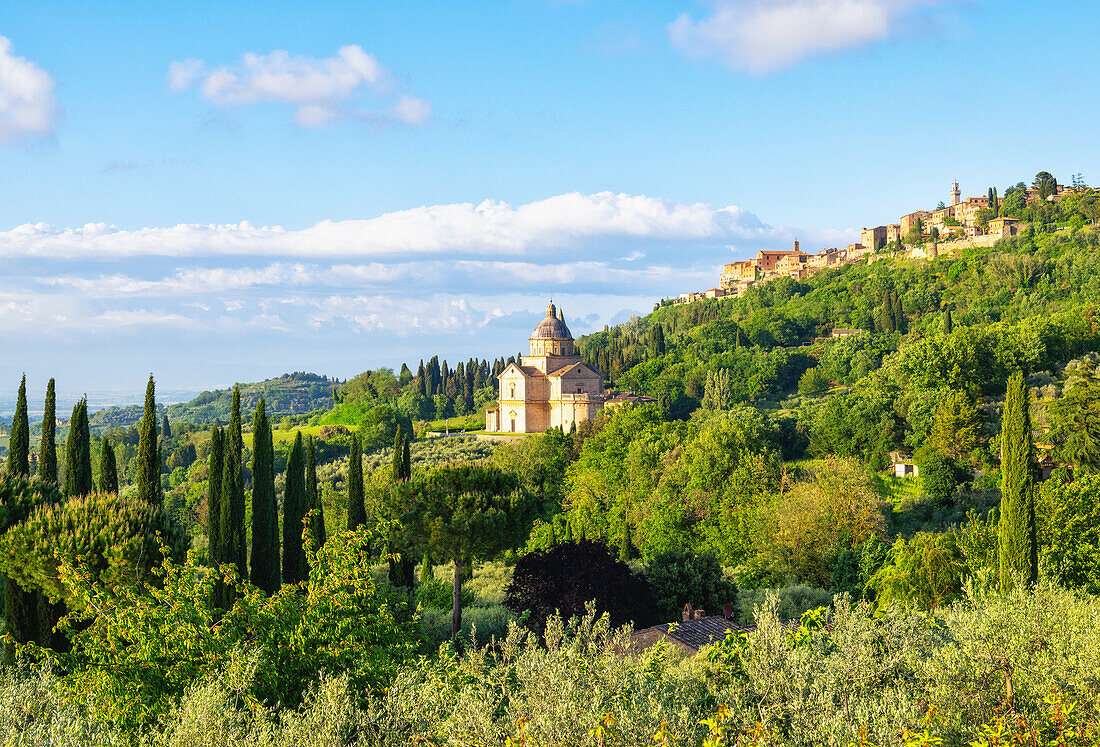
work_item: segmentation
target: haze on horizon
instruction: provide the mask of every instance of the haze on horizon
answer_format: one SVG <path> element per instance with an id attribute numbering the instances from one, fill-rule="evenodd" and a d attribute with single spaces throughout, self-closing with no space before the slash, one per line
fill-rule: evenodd
<path id="1" fill-rule="evenodd" d="M 486 4 L 479 12 L 441 3 L 350 8 L 335 2 L 136 7 L 116 2 L 36 4 L 0 13 L 0 168 L 6 188 L 0 206 L 0 377 L 13 393 L 23 370 L 34 393 L 53 375 L 61 391 L 138 397 L 151 370 L 164 391 L 193 392 L 303 369 L 339 377 L 437 355 L 453 360 L 514 354 L 553 296 L 579 335 L 648 311 L 656 299 L 714 285 L 721 263 L 798 239 L 807 251 L 851 242 L 859 230 L 942 200 L 954 178 L 969 196 L 1014 183 L 1044 168 L 1065 182 L 1075 172 L 1097 181 L 1095 138 L 1073 136 L 1095 130 L 1097 49 L 1091 37 L 1100 13 L 1092 4 L 907 0 L 730 0 L 634 3 L 629 10 L 592 0 L 526 0 Z"/>

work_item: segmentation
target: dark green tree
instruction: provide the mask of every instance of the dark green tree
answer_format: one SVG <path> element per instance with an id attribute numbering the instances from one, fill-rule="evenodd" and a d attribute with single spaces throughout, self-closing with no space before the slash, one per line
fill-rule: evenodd
<path id="1" fill-rule="evenodd" d="M 357 434 L 352 434 L 349 455 L 349 461 L 347 481 L 348 500 L 347 519 L 347 529 L 354 530 L 366 523 L 366 518 L 362 464 L 362 455 Z"/>
<path id="2" fill-rule="evenodd" d="M 1007 591 L 1020 581 L 1031 585 L 1037 580 L 1037 544 L 1035 514 L 1035 476 L 1036 466 L 1031 439 L 1031 425 L 1029 411 L 1029 397 L 1022 371 L 1017 371 L 1008 379 L 1001 431 L 1001 470 L 1002 474 L 1000 516 L 998 524 L 998 545 L 999 579 L 1002 592 Z"/>
<path id="3" fill-rule="evenodd" d="M 100 452 L 99 487 L 100 492 L 117 494 L 119 490 L 119 485 L 116 458 L 113 445 L 107 436 L 102 439 Z"/>
<path id="4" fill-rule="evenodd" d="M 225 436 L 223 470 L 221 485 L 220 526 L 219 530 L 223 553 L 218 562 L 233 565 L 242 579 L 248 576 L 246 563 L 245 508 L 242 453 L 243 449 L 239 387 L 235 386 L 232 401 L 230 422 Z M 227 607 L 230 599 L 223 596 L 222 603 Z"/>
<path id="5" fill-rule="evenodd" d="M 29 476 L 29 428 L 26 389 L 26 377 L 24 373 L 18 392 L 16 409 L 9 438 L 7 468 L 8 474 L 14 476 Z"/>
<path id="6" fill-rule="evenodd" d="M 394 516 L 399 519 L 410 545 L 417 546 L 422 554 L 454 561 L 453 591 L 452 638 L 461 630 L 461 582 L 467 568 L 473 561 L 492 557 L 523 542 L 529 528 L 536 502 L 515 477 L 494 468 L 471 464 L 445 465 L 419 474 L 411 480 L 394 485 L 391 495 Z"/>
<path id="7" fill-rule="evenodd" d="M 216 426 L 211 429 L 210 438 L 210 451 L 208 467 L 207 512 L 208 560 L 210 565 L 215 568 L 223 561 L 225 552 L 220 533 L 221 517 L 221 481 L 224 470 L 224 440 L 222 430 Z"/>
<path id="8" fill-rule="evenodd" d="M 406 432 L 403 442 L 402 451 L 403 475 L 406 480 L 410 478 L 412 473 L 411 468 L 411 434 Z"/>
<path id="9" fill-rule="evenodd" d="M 140 425 L 138 450 L 137 473 L 134 477 L 138 497 L 152 504 L 159 504 L 163 501 L 160 479 L 160 459 L 157 432 L 155 394 L 155 384 L 152 374 L 150 374 L 146 391 L 143 416 Z"/>
<path id="10" fill-rule="evenodd" d="M 161 427 L 161 436 L 166 442 L 172 438 L 172 432 L 167 413 L 164 413 L 162 418 Z"/>
<path id="11" fill-rule="evenodd" d="M 93 479 L 91 459 L 90 436 L 86 397 L 82 398 L 74 407 L 70 423 L 70 428 L 66 443 L 63 493 L 70 498 L 88 495 L 93 491 Z"/>
<path id="12" fill-rule="evenodd" d="M 945 310 L 942 330 L 944 334 L 951 334 L 953 330 L 953 322 L 951 309 L 949 308 Z"/>
<path id="13" fill-rule="evenodd" d="M 58 470 L 56 440 L 56 406 L 55 381 L 51 378 L 48 383 L 46 394 L 42 427 L 42 435 L 39 452 L 38 477 L 42 481 L 56 484 L 58 480 Z"/>
<path id="14" fill-rule="evenodd" d="M 306 559 L 302 539 L 303 523 L 308 503 L 305 468 L 305 448 L 301 432 L 298 431 L 288 459 L 283 507 L 283 580 L 287 583 L 297 583 L 305 579 L 307 575 Z"/>
<path id="15" fill-rule="evenodd" d="M 314 440 L 311 435 L 307 440 L 305 481 L 308 505 L 311 514 L 310 526 L 315 548 L 320 548 L 327 540 L 323 505 L 321 501 L 318 486 L 316 455 L 316 448 Z"/>
<path id="16" fill-rule="evenodd" d="M 253 424 L 252 493 L 252 544 L 250 561 L 251 569 L 251 583 L 269 594 L 281 587 L 278 531 L 278 512 L 274 481 L 274 456 L 272 431 L 266 413 L 265 400 L 260 398 L 255 411 Z"/>
<path id="17" fill-rule="evenodd" d="M 1045 201 L 1049 197 L 1055 194 L 1057 190 L 1057 183 L 1055 178 L 1047 171 L 1039 171 L 1036 175 L 1031 186 L 1038 191 L 1038 198 Z"/>

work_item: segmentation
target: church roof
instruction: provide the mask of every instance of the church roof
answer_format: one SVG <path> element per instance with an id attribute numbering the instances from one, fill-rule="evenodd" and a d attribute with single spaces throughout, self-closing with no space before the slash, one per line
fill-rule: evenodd
<path id="1" fill-rule="evenodd" d="M 579 368 L 583 368 L 595 375 L 599 375 L 598 373 L 584 363 L 578 362 L 553 371 L 547 374 L 547 377 L 560 377 L 575 371 Z"/>
<path id="2" fill-rule="evenodd" d="M 564 320 L 563 315 L 551 301 L 547 308 L 546 316 L 535 328 L 530 339 L 566 339 L 573 340 L 572 336 Z"/>

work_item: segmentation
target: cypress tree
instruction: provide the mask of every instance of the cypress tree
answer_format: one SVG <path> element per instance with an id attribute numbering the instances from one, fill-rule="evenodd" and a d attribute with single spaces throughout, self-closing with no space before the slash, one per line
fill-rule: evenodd
<path id="1" fill-rule="evenodd" d="M 7 469 L 9 475 L 16 476 L 29 476 L 29 428 L 26 391 L 26 377 L 24 373 L 18 392 L 16 410 L 9 439 Z"/>
<path id="2" fill-rule="evenodd" d="M 951 334 L 953 330 L 953 323 L 952 314 L 949 307 L 945 312 L 944 320 L 943 325 L 943 334 Z"/>
<path id="3" fill-rule="evenodd" d="M 221 520 L 221 481 L 224 469 L 224 448 L 222 430 L 216 426 L 211 429 L 210 440 L 211 441 L 208 472 L 207 511 L 208 556 L 210 565 L 215 568 L 223 562 L 224 550 L 221 540 L 220 526 Z"/>
<path id="4" fill-rule="evenodd" d="M 422 557 L 421 565 L 420 580 L 421 585 L 434 579 L 434 574 L 430 555 L 426 550 Z"/>
<path id="5" fill-rule="evenodd" d="M 304 442 L 299 430 L 289 455 L 286 476 L 286 484 L 283 508 L 283 580 L 288 583 L 298 583 L 307 577 L 306 561 L 302 541 L 303 521 L 307 508 L 308 500 L 306 486 Z"/>
<path id="6" fill-rule="evenodd" d="M 882 331 L 887 333 L 892 332 L 896 329 L 895 317 L 893 311 L 893 306 L 891 298 L 891 294 L 887 293 L 883 299 L 881 314 L 881 323 Z"/>
<path id="7" fill-rule="evenodd" d="M 402 481 L 406 479 L 403 462 L 404 450 L 404 445 L 403 426 L 399 424 L 396 431 L 391 462 L 392 479 L 395 481 Z"/>
<path id="8" fill-rule="evenodd" d="M 164 413 L 162 418 L 161 431 L 161 437 L 167 441 L 172 438 L 172 432 L 167 413 Z"/>
<path id="9" fill-rule="evenodd" d="M 56 440 L 56 407 L 55 382 L 52 377 L 48 383 L 46 394 L 42 427 L 42 436 L 40 445 L 38 469 L 37 474 L 39 479 L 47 482 L 57 484 L 58 478 Z"/>
<path id="10" fill-rule="evenodd" d="M 354 530 L 366 523 L 366 515 L 364 499 L 364 492 L 361 451 L 357 435 L 352 433 L 349 457 L 349 463 L 347 480 L 348 500 L 347 525 L 348 530 Z"/>
<path id="11" fill-rule="evenodd" d="M 1020 580 L 1030 585 L 1037 581 L 1037 545 L 1035 519 L 1035 475 L 1036 467 L 1031 440 L 1031 426 L 1029 412 L 1029 399 L 1022 371 L 1017 371 L 1008 380 L 1004 410 L 1002 415 L 1001 448 L 1002 493 L 998 526 L 999 583 L 1002 593 L 1007 592 Z"/>
<path id="12" fill-rule="evenodd" d="M 106 436 L 102 439 L 100 453 L 100 492 L 117 494 L 119 489 L 116 457 L 113 446 Z"/>
<path id="13" fill-rule="evenodd" d="M 86 398 L 82 398 L 74 407 L 70 423 L 70 429 L 66 442 L 63 493 L 69 498 L 89 495 L 93 490 L 90 442 L 90 437 Z"/>
<path id="14" fill-rule="evenodd" d="M 274 463 L 273 438 L 263 398 L 259 399 L 255 412 L 253 425 L 252 494 L 252 514 L 251 583 L 270 594 L 277 590 L 281 584 L 278 530 L 278 517 L 274 481 Z"/>
<path id="15" fill-rule="evenodd" d="M 403 456 L 402 460 L 403 470 L 403 479 L 407 480 L 411 478 L 411 451 L 410 449 L 411 435 L 406 433 L 403 441 L 402 452 Z"/>
<path id="16" fill-rule="evenodd" d="M 220 562 L 234 565 L 242 579 L 247 578 L 246 545 L 244 518 L 245 510 L 242 469 L 242 457 L 243 445 L 241 431 L 241 420 L 239 387 L 235 387 L 232 402 L 230 425 L 225 436 L 220 510 L 221 524 L 219 529 L 223 552 Z M 227 596 L 223 601 L 230 602 Z"/>
<path id="17" fill-rule="evenodd" d="M 424 397 L 428 397 L 427 390 L 426 372 L 423 360 L 421 360 L 419 366 L 416 378 L 417 390 L 420 395 Z"/>
<path id="18" fill-rule="evenodd" d="M 907 319 L 904 314 L 900 298 L 895 295 L 893 299 L 893 305 L 894 325 L 896 330 L 903 333 L 906 331 L 906 325 Z"/>
<path id="19" fill-rule="evenodd" d="M 136 479 L 137 493 L 138 497 L 152 504 L 159 504 L 163 501 L 160 480 L 160 460 L 157 433 L 155 395 L 155 384 L 152 374 L 150 374 L 146 391 L 143 416 L 141 422 L 138 449 L 138 462 Z"/>
<path id="20" fill-rule="evenodd" d="M 326 542 L 326 531 L 323 506 L 319 495 L 316 462 L 316 451 L 314 439 L 311 435 L 307 442 L 305 481 L 308 506 L 311 513 L 311 521 L 310 525 L 314 546 L 317 550 Z"/>

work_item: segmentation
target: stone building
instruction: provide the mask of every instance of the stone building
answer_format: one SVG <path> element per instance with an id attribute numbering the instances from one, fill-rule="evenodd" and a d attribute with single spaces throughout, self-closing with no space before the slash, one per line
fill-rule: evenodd
<path id="1" fill-rule="evenodd" d="M 486 411 L 486 430 L 493 432 L 518 433 L 540 433 L 559 426 L 568 431 L 574 424 L 592 419 L 605 403 L 605 392 L 602 374 L 583 362 L 580 355 L 575 354 L 574 341 L 561 313 L 552 302 L 547 308 L 546 317 L 537 325 L 529 339 L 530 354 L 522 357 L 520 362 L 511 364 L 499 375 L 499 406 Z"/>
<path id="2" fill-rule="evenodd" d="M 871 228 L 863 228 L 861 232 L 861 237 L 860 244 L 868 248 L 872 251 L 877 251 L 883 248 L 887 242 L 887 226 L 884 225 Z"/>

